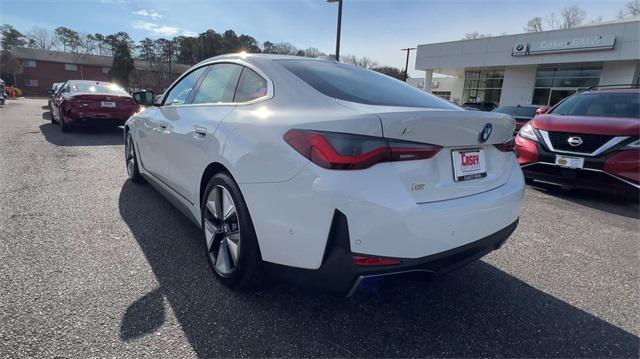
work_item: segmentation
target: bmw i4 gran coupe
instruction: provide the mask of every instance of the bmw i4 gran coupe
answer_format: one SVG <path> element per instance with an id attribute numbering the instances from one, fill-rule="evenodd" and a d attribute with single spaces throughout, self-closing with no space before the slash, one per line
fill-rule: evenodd
<path id="1" fill-rule="evenodd" d="M 153 92 L 135 92 L 134 99 L 147 108 L 129 118 L 125 126 L 126 169 L 132 182 L 149 181 L 202 229 L 204 252 L 216 277 L 230 287 L 241 289 L 256 284 L 264 272 L 286 273 L 292 281 L 304 281 L 336 293 L 351 294 L 368 278 L 406 273 L 440 275 L 474 261 L 503 244 L 517 226 L 524 190 L 524 179 L 513 151 L 514 120 L 510 116 L 497 113 L 467 111 L 409 85 L 373 71 L 328 60 L 286 56 L 234 54 L 217 57 L 199 63 L 186 72 L 155 102 Z"/>

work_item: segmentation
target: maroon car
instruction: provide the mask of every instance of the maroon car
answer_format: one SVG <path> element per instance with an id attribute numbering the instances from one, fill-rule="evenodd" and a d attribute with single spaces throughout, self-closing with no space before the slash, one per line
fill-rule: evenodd
<path id="1" fill-rule="evenodd" d="M 516 148 L 518 160 L 527 179 L 580 188 L 609 192 L 637 194 L 640 184 L 640 90 L 637 86 L 615 87 L 602 86 L 584 91 L 569 97 L 544 113 L 538 115 L 521 128 L 516 138 Z"/>
<path id="2" fill-rule="evenodd" d="M 67 132 L 76 126 L 90 124 L 123 125 L 130 116 L 139 110 L 139 105 L 134 102 L 131 95 L 117 85 L 105 82 L 81 80 L 71 80 L 66 82 L 53 99 L 51 108 L 52 122 L 60 124 L 63 132 Z"/>

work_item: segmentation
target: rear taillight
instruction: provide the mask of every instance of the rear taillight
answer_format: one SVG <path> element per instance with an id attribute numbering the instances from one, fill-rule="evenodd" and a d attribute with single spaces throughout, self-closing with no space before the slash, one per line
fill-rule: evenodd
<path id="1" fill-rule="evenodd" d="M 512 138 L 508 141 L 500 144 L 495 144 L 494 146 L 503 152 L 510 152 L 514 151 L 515 145 L 515 138 Z"/>
<path id="2" fill-rule="evenodd" d="M 348 170 L 363 169 L 368 168 L 378 163 L 386 162 L 427 159 L 432 157 L 440 151 L 441 147 L 433 145 L 414 142 L 391 140 L 379 137 L 330 132 L 326 132 L 294 129 L 287 132 L 284 136 L 284 140 L 298 152 L 318 166 L 329 169 Z"/>

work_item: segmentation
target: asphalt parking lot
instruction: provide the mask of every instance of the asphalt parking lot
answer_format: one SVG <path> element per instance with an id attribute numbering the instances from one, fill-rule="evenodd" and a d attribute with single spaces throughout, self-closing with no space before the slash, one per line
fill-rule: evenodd
<path id="1" fill-rule="evenodd" d="M 391 281 L 349 298 L 339 298 L 272 281 L 253 293 L 232 293 L 213 279 L 203 253 L 199 231 L 150 186 L 130 184 L 125 175 L 122 130 L 91 129 L 65 134 L 47 120 L 46 100 L 23 99 L 9 102 L 0 112 L 0 357 L 139 357 L 143 356 L 178 357 L 312 356 L 333 357 L 444 357 L 638 357 L 640 326 L 639 256 L 640 252 L 639 209 L 636 201 L 579 191 L 528 187 L 519 228 L 503 248 L 464 269 L 431 282 Z"/>

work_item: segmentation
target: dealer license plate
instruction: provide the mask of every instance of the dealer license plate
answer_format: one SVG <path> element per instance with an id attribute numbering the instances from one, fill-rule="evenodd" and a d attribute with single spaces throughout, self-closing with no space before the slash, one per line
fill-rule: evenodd
<path id="1" fill-rule="evenodd" d="M 114 108 L 116 107 L 116 103 L 115 102 L 107 101 L 102 101 L 101 104 L 102 107 L 109 108 Z"/>
<path id="2" fill-rule="evenodd" d="M 584 158 L 580 157 L 567 156 L 561 155 L 556 155 L 555 162 L 556 165 L 565 168 L 578 169 L 582 169 L 584 166 Z"/>
<path id="3" fill-rule="evenodd" d="M 454 172 L 454 179 L 456 182 L 461 181 L 472 180 L 487 177 L 486 168 L 486 163 L 484 151 L 480 149 L 474 149 L 472 150 L 456 150 L 452 151 L 452 157 Z"/>

